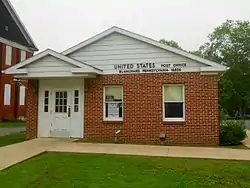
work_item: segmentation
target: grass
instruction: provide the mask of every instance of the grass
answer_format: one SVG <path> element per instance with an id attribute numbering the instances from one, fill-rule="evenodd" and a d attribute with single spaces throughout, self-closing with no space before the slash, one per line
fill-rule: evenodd
<path id="1" fill-rule="evenodd" d="M 26 125 L 25 122 L 19 121 L 15 121 L 13 122 L 0 122 L 0 128 L 4 128 L 17 127 L 21 127 Z"/>
<path id="2" fill-rule="evenodd" d="M 217 188 L 229 187 L 238 188 L 243 187 L 245 188 L 250 187 L 250 162 L 238 161 L 213 160 L 197 159 L 167 158 L 146 157 L 132 156 L 105 155 L 89 154 L 77 154 L 47 153 L 31 159 L 8 169 L 4 171 L 0 172 L 0 177 L 1 187 L 12 188 L 42 188 L 46 187 L 55 188 L 80 188 L 84 187 L 91 188 L 132 188 L 136 187 L 141 188 L 153 188 L 157 187 L 166 188 L 212 188 Z"/>
<path id="3" fill-rule="evenodd" d="M 2 136 L 0 136 L 0 147 L 16 143 L 25 141 L 25 132 L 20 132 L 22 133 L 18 133 Z"/>

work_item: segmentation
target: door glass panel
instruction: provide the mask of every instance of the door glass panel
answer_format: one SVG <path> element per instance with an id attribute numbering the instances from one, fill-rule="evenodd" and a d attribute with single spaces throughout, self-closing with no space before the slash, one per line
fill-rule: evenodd
<path id="1" fill-rule="evenodd" d="M 78 97 L 79 95 L 79 91 L 77 90 L 75 90 L 75 97 Z"/>
<path id="2" fill-rule="evenodd" d="M 45 91 L 44 94 L 44 112 L 48 112 L 49 110 L 49 91 Z"/>
<path id="3" fill-rule="evenodd" d="M 74 93 L 74 112 L 79 112 L 79 90 L 75 90 Z"/>
<path id="4" fill-rule="evenodd" d="M 56 99 L 56 105 L 59 105 L 59 99 Z"/>
<path id="5" fill-rule="evenodd" d="M 55 99 L 56 103 L 55 101 L 55 112 L 58 113 L 67 113 L 67 91 L 59 91 L 61 92 L 56 92 Z"/>
<path id="6" fill-rule="evenodd" d="M 74 107 L 74 112 L 78 112 L 79 110 L 79 108 L 76 104 Z"/>
<path id="7" fill-rule="evenodd" d="M 45 105 L 48 105 L 48 98 L 45 98 Z"/>
<path id="8" fill-rule="evenodd" d="M 78 97 L 77 99 L 76 97 L 74 100 L 75 105 L 78 105 L 79 101 Z"/>

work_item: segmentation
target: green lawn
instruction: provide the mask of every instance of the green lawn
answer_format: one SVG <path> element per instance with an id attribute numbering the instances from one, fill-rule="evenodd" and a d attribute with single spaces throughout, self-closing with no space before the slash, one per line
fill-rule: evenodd
<path id="1" fill-rule="evenodd" d="M 27 125 L 25 123 L 25 122 L 20 121 L 16 121 L 14 122 L 0 122 L 0 128 L 16 127 L 19 127 Z"/>
<path id="2" fill-rule="evenodd" d="M 0 177 L 1 187 L 5 188 L 43 188 L 47 187 L 52 188 L 155 188 L 159 187 L 164 188 L 204 188 L 216 187 L 220 188 L 225 187 L 229 188 L 250 187 L 250 162 L 214 160 L 196 159 L 166 158 L 147 157 L 125 156 L 100 155 L 90 154 L 69 154 L 47 153 L 15 166 L 0 173 Z"/>
<path id="3" fill-rule="evenodd" d="M 0 147 L 16 143 L 25 141 L 25 132 L 20 132 L 22 133 L 18 133 L 2 136 L 0 136 Z"/>

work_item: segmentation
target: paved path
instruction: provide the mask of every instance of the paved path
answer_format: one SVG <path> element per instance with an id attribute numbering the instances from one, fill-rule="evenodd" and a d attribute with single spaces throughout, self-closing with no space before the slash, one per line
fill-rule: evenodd
<path id="1" fill-rule="evenodd" d="M 249 130 L 250 128 L 250 120 L 246 120 L 245 123 L 246 128 Z"/>
<path id="2" fill-rule="evenodd" d="M 250 148 L 250 130 L 247 130 L 247 138 L 242 142 L 246 147 Z"/>
<path id="3" fill-rule="evenodd" d="M 62 152 L 85 153 L 95 153 L 110 154 L 133 155 L 151 156 L 168 157 L 176 157 L 199 158 L 218 159 L 241 160 L 250 160 L 250 150 L 244 149 L 240 149 L 218 148 L 196 147 L 191 147 L 169 146 L 160 146 L 138 145 L 116 144 L 108 144 L 86 143 L 79 143 L 65 142 L 67 143 L 57 145 L 56 147 L 52 147 L 47 151 Z"/>
<path id="4" fill-rule="evenodd" d="M 26 130 L 26 128 L 24 127 L 9 127 L 7 128 L 0 128 L 0 136 L 2 136 L 14 133 L 18 133 Z"/>
<path id="5" fill-rule="evenodd" d="M 61 140 L 51 139 L 36 139 L 28 141 L 27 141 L 20 143 L 7 146 L 3 147 L 0 147 L 0 171 L 13 165 L 23 161 L 40 154 L 48 150 L 49 148 L 54 146 L 55 144 L 59 143 L 63 144 Z"/>
<path id="6" fill-rule="evenodd" d="M 6 168 L 47 151 L 56 152 L 63 152 L 86 153 L 116 154 L 125 155 L 138 155 L 149 156 L 172 157 L 198 158 L 221 159 L 242 160 L 246 160 L 250 161 L 250 150 L 239 149 L 217 148 L 188 147 L 168 146 L 160 146 L 138 145 L 114 144 L 108 144 L 86 143 L 77 143 L 70 140 L 51 139 L 47 138 L 48 139 L 36 139 L 29 141 L 4 147 L 0 147 L 0 171 Z"/>

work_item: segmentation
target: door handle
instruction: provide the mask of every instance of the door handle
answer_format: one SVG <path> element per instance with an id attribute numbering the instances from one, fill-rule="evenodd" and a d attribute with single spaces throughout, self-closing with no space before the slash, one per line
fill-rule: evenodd
<path id="1" fill-rule="evenodd" d="M 71 107 L 68 107 L 68 117 L 71 117 Z"/>

